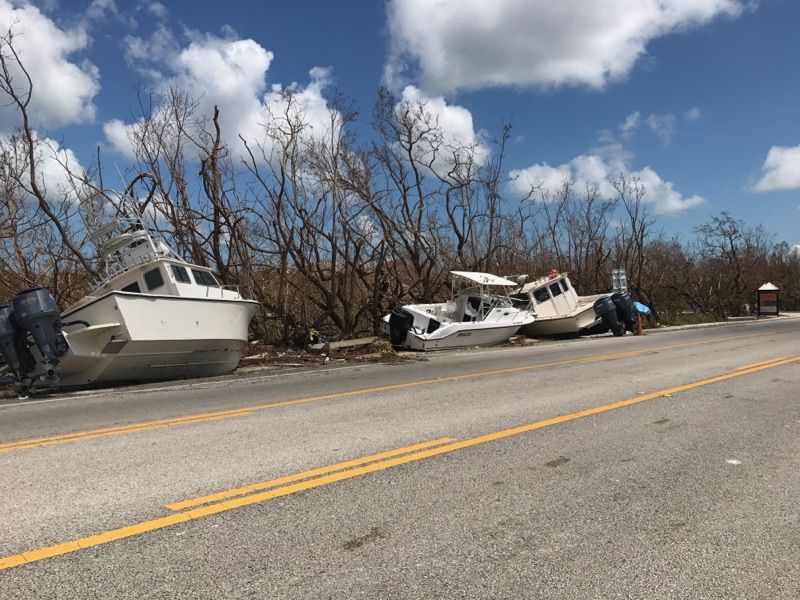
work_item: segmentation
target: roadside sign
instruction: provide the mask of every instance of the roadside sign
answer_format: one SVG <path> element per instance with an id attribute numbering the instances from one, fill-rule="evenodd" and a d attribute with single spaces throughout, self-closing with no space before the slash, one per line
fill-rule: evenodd
<path id="1" fill-rule="evenodd" d="M 758 288 L 758 315 L 771 315 L 776 316 L 780 313 L 778 311 L 779 297 L 779 288 L 771 283 L 767 283 Z"/>
<path id="2" fill-rule="evenodd" d="M 628 286 L 626 273 L 625 269 L 619 268 L 621 269 L 612 269 L 612 288 L 613 292 L 624 292 L 628 290 Z"/>

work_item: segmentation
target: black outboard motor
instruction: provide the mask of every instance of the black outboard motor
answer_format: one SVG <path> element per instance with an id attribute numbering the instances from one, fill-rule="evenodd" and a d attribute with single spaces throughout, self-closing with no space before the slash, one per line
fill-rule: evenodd
<path id="1" fill-rule="evenodd" d="M 17 379 L 22 379 L 24 375 L 33 369 L 35 365 L 35 361 L 28 348 L 26 339 L 27 335 L 16 323 L 13 310 L 10 306 L 0 306 L 0 355 L 9 366 Z"/>
<path id="2" fill-rule="evenodd" d="M 399 307 L 392 310 L 389 320 L 390 336 L 390 341 L 393 346 L 400 346 L 404 344 L 408 333 L 413 326 L 414 320 L 413 314 L 402 308 Z"/>
<path id="3" fill-rule="evenodd" d="M 611 299 L 614 303 L 616 307 L 617 317 L 620 322 L 624 324 L 624 328 L 632 332 L 636 332 L 637 326 L 634 314 L 634 310 L 630 298 L 630 293 L 626 291 L 627 292 L 617 292 L 611 295 Z"/>
<path id="4" fill-rule="evenodd" d="M 41 288 L 34 288 L 18 293 L 13 300 L 13 308 L 17 324 L 23 329 L 30 333 L 41 354 L 49 376 L 54 368 L 69 348 L 63 335 L 59 312 L 54 299 L 47 289 Z"/>
<path id="5" fill-rule="evenodd" d="M 595 300 L 594 307 L 595 314 L 601 319 L 604 326 L 612 331 L 615 337 L 624 335 L 624 325 L 620 323 L 617 317 L 617 307 L 611 297 L 608 296 Z"/>

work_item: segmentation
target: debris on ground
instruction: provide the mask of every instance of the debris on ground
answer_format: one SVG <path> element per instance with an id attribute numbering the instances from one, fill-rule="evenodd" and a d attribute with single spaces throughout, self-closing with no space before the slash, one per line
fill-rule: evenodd
<path id="1" fill-rule="evenodd" d="M 248 344 L 245 349 L 246 355 L 241 359 L 240 368 L 259 366 L 296 367 L 342 363 L 375 363 L 398 362 L 409 360 L 397 354 L 388 341 L 379 338 L 372 337 L 356 340 L 350 340 L 331 342 L 310 346 L 306 349 L 302 348 L 290 348 L 257 342 Z"/>
<path id="2" fill-rule="evenodd" d="M 523 335 L 516 335 L 509 338 L 508 343 L 513 346 L 528 346 L 536 344 L 539 340 L 533 338 L 529 338 Z"/>

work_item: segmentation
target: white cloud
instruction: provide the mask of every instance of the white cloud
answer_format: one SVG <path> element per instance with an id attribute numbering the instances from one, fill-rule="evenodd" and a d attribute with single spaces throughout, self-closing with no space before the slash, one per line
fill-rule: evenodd
<path id="1" fill-rule="evenodd" d="M 108 15 L 117 16 L 120 14 L 117 6 L 115 0 L 92 0 L 86 10 L 86 16 L 92 20 L 105 20 Z"/>
<path id="2" fill-rule="evenodd" d="M 56 141 L 49 138 L 43 138 L 38 146 L 36 155 L 41 181 L 48 197 L 68 198 L 75 199 L 74 192 L 69 171 L 80 178 L 82 170 L 81 164 L 71 149 L 61 147 Z"/>
<path id="3" fill-rule="evenodd" d="M 780 190 L 796 189 L 800 188 L 800 146 L 789 147 L 773 146 L 769 151 L 762 168 L 762 177 L 753 187 L 754 192 L 766 192 Z"/>
<path id="4" fill-rule="evenodd" d="M 620 136 L 625 140 L 629 140 L 638 130 L 642 124 L 666 146 L 670 144 L 674 135 L 677 118 L 674 114 L 670 113 L 659 114 L 653 113 L 644 118 L 638 110 L 627 115 L 624 121 L 619 126 Z M 686 113 L 685 120 L 696 120 L 699 116 L 699 109 L 696 108 Z M 696 117 L 694 111 L 698 111 Z"/>
<path id="5" fill-rule="evenodd" d="M 74 176 L 80 177 L 84 169 L 71 149 L 61 147 L 57 141 L 46 137 L 41 138 L 34 132 L 35 147 L 34 152 L 38 177 L 37 184 L 48 200 L 54 203 L 64 200 L 75 201 L 76 198 L 70 175 L 70 170 Z M 27 168 L 28 162 L 27 147 L 18 136 L 5 136 L 0 139 L 0 151 L 9 165 L 13 165 L 16 170 L 20 172 Z M 29 181 L 23 176 L 24 185 L 28 187 Z M 3 177 L 10 177 L 10 174 L 3 174 Z"/>
<path id="6" fill-rule="evenodd" d="M 675 115 L 670 113 L 664 114 L 652 114 L 647 117 L 646 122 L 648 127 L 653 134 L 660 139 L 665 146 L 670 144 L 674 131 L 676 119 Z"/>
<path id="7" fill-rule="evenodd" d="M 118 119 L 114 119 L 103 124 L 103 131 L 106 138 L 113 148 L 127 158 L 134 159 L 135 157 L 134 149 L 131 143 L 129 136 L 131 126 Z"/>
<path id="8" fill-rule="evenodd" d="M 286 109 L 286 90 L 291 91 L 294 102 L 293 110 L 308 124 L 307 134 L 313 131 L 322 132 L 330 129 L 331 122 L 328 104 L 322 93 L 330 81 L 330 70 L 316 67 L 309 71 L 310 82 L 304 87 L 295 82 L 285 87 L 277 83 L 267 88 L 267 74 L 274 55 L 252 39 L 239 39 L 231 29 L 225 29 L 222 37 L 189 32 L 189 43 L 182 48 L 169 29 L 159 24 L 149 38 L 128 37 L 126 57 L 130 63 L 149 76 L 156 91 L 165 94 L 171 87 L 186 93 L 197 103 L 195 115 L 199 118 L 212 118 L 214 105 L 220 109 L 219 118 L 224 140 L 229 146 L 241 148 L 240 135 L 250 142 L 264 139 L 264 128 L 275 115 L 282 114 Z M 133 124 L 126 124 L 118 119 L 105 123 L 104 130 L 110 145 L 129 157 L 132 152 L 128 139 Z M 164 108 L 157 107 L 156 112 Z"/>
<path id="9" fill-rule="evenodd" d="M 0 0 L 0 32 L 6 33 L 10 28 L 14 36 L 13 42 L 24 65 L 30 74 L 34 85 L 32 99 L 29 108 L 33 126 L 47 129 L 60 127 L 73 123 L 92 121 L 95 115 L 94 97 L 99 91 L 99 72 L 93 64 L 85 60 L 77 64 L 69 58 L 89 45 L 89 37 L 84 28 L 62 29 L 33 5 L 13 3 L 6 0 Z M 20 123 L 14 111 L 5 109 L 0 114 L 0 130 L 7 132 Z M 17 69 L 12 69 L 12 74 L 19 87 L 20 91 L 24 91 L 23 74 Z"/>
<path id="10" fill-rule="evenodd" d="M 642 119 L 639 111 L 635 111 L 626 116 L 625 120 L 619 127 L 622 138 L 630 138 L 638 128 Z"/>
<path id="11" fill-rule="evenodd" d="M 153 63 L 158 64 L 166 58 L 177 54 L 180 50 L 179 44 L 171 30 L 159 22 L 149 37 L 145 38 L 130 35 L 125 37 L 123 47 L 124 55 L 129 64 L 137 68 L 144 74 L 152 74 L 156 72 L 147 69 L 138 63 Z"/>
<path id="12" fill-rule="evenodd" d="M 736 16 L 744 9 L 744 0 L 607 0 L 573 0 L 569 1 L 531 0 L 389 0 L 388 11 L 391 50 L 384 74 L 386 82 L 397 89 L 417 72 L 422 88 L 439 92 L 496 85 L 530 85 L 541 86 L 582 85 L 598 88 L 627 76 L 651 40 L 680 30 L 703 25 L 720 15 Z"/>
<path id="13" fill-rule="evenodd" d="M 475 166 L 482 166 L 489 159 L 490 149 L 483 139 L 483 134 L 475 132 L 471 112 L 462 106 L 448 105 L 443 97 L 429 95 L 417 88 L 409 85 L 403 91 L 402 96 L 395 110 L 399 114 L 406 113 L 416 120 L 415 127 L 420 135 L 428 126 L 433 126 L 432 132 L 421 136 L 423 141 L 417 147 L 418 154 L 415 158 L 422 163 L 426 163 L 433 159 L 433 167 L 443 175 L 451 169 L 457 160 L 462 163 L 472 160 Z"/>
<path id="14" fill-rule="evenodd" d="M 147 5 L 147 11 L 156 17 L 163 20 L 167 18 L 169 13 L 165 5 L 160 2 L 153 2 Z"/>
<path id="15" fill-rule="evenodd" d="M 703 110 L 699 107 L 696 106 L 691 108 L 684 113 L 684 119 L 688 122 L 693 122 L 699 120 L 703 115 Z"/>
<path id="16" fill-rule="evenodd" d="M 546 200 L 552 198 L 565 182 L 573 182 L 577 190 L 596 187 L 603 197 L 614 198 L 618 194 L 609 180 L 623 176 L 637 179 L 646 191 L 643 202 L 651 205 L 657 214 L 674 214 L 705 204 L 705 199 L 697 195 L 685 196 L 676 191 L 672 182 L 663 180 L 650 166 L 636 170 L 630 167 L 631 155 L 617 143 L 608 140 L 589 154 L 579 155 L 567 163 L 554 167 L 544 163 L 535 164 L 525 169 L 514 170 L 509 173 L 512 191 L 523 197 L 535 190 L 533 198 Z"/>

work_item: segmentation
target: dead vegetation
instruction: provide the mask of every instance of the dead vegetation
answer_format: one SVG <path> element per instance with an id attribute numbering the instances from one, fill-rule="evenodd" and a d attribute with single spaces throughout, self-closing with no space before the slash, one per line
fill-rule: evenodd
<path id="1" fill-rule="evenodd" d="M 196 100 L 175 88 L 162 95 L 142 94 L 139 119 L 128 132 L 135 159 L 128 173 L 152 172 L 156 185 L 144 208 L 171 247 L 186 260 L 213 268 L 227 284 L 242 286 L 261 306 L 251 328 L 256 350 L 274 360 L 301 364 L 392 356 L 387 350 L 370 348 L 320 356 L 297 350 L 310 329 L 332 332 L 345 339 L 381 331 L 381 317 L 397 304 L 444 299 L 448 293 L 447 272 L 455 269 L 538 276 L 554 268 L 567 272 L 582 295 L 607 291 L 612 268 L 625 267 L 633 295 L 653 308 L 653 320 L 668 324 L 687 310 L 719 319 L 751 311 L 756 287 L 768 280 L 780 286 L 785 309 L 800 305 L 800 258 L 786 243 L 777 243 L 758 226 L 751 226 L 722 212 L 686 240 L 667 237 L 658 227 L 644 186 L 638 179 L 622 174 L 609 181 L 614 192 L 605 198 L 598 188 L 580 189 L 570 180 L 553 190 L 534 184 L 525 198 L 509 195 L 505 159 L 511 124 L 501 124 L 493 140 L 464 144 L 448 136 L 435 113 L 422 101 L 402 102 L 386 90 L 380 90 L 371 117 L 362 117 L 342 98 L 331 99 L 325 121 L 312 123 L 299 96 L 289 88 L 272 107 L 257 139 L 245 139 L 221 129 L 219 112 L 198 115 Z M 0 142 L 0 304 L 24 287 L 50 287 L 62 308 L 88 292 L 91 275 L 100 269 L 79 215 L 80 205 L 103 189 L 101 161 L 80 169 L 31 128 L 30 99 L 37 91 L 14 47 L 13 31 L 0 36 L 0 92 L 20 116 L 17 131 Z M 63 185 L 47 185 L 42 170 L 45 153 L 61 163 Z"/>

